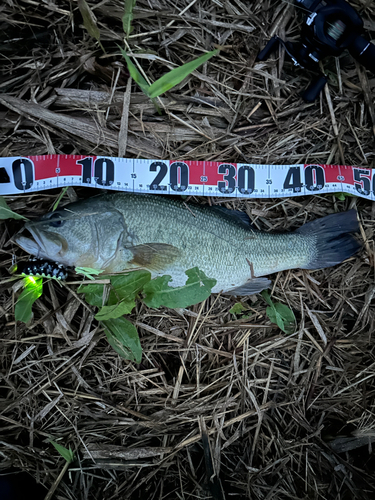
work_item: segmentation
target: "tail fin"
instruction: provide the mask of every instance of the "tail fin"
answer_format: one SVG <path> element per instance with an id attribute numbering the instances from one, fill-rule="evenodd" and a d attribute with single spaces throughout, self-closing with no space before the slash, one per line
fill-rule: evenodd
<path id="1" fill-rule="evenodd" d="M 348 210 L 350 211 L 327 216 L 308 223 L 297 230 L 296 233 L 306 235 L 312 235 L 316 237 L 315 250 L 312 259 L 308 265 L 304 266 L 305 269 L 318 269 L 333 266 L 345 260 L 353 255 L 362 247 L 358 240 L 350 233 L 359 232 L 359 226 L 357 218 L 357 214 L 355 210 Z"/>

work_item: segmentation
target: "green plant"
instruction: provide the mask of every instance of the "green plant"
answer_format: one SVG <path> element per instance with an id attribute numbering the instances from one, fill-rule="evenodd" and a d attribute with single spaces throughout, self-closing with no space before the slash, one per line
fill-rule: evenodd
<path id="1" fill-rule="evenodd" d="M 292 310 L 287 306 L 281 303 L 273 303 L 268 292 L 264 290 L 260 293 L 269 306 L 266 309 L 266 313 L 271 322 L 277 324 L 280 329 L 289 335 L 295 331 L 296 319 L 294 314 Z"/>
<path id="2" fill-rule="evenodd" d="M 68 449 L 56 442 L 52 440 L 50 440 L 50 442 L 64 459 L 65 459 L 68 464 L 74 461 L 74 453 L 69 446 L 69 449 Z"/>
<path id="3" fill-rule="evenodd" d="M 333 193 L 336 198 L 340 201 L 344 201 L 347 197 L 354 197 L 356 196 L 349 193 L 339 192 L 336 193 Z"/>
<path id="4" fill-rule="evenodd" d="M 12 211 L 7 204 L 4 198 L 5 197 L 0 196 L 0 220 L 3 220 L 11 218 L 16 219 L 22 219 L 27 221 L 28 219 L 25 217 Z"/>
<path id="5" fill-rule="evenodd" d="M 124 13 L 122 18 L 123 28 L 126 37 L 128 38 L 131 33 L 133 30 L 132 24 L 131 24 L 134 16 L 133 15 L 133 10 L 135 6 L 136 2 L 136 0 L 124 0 Z"/>
<path id="6" fill-rule="evenodd" d="M 100 31 L 97 25 L 97 20 L 95 15 L 85 0 L 78 0 L 78 7 L 82 16 L 84 26 L 89 34 L 91 36 L 96 39 L 104 53 L 105 51 L 100 41 Z"/>
<path id="7" fill-rule="evenodd" d="M 195 70 L 213 56 L 219 52 L 219 48 L 205 54 L 168 72 L 151 84 L 148 83 L 131 60 L 125 50 L 119 47 L 122 54 L 125 60 L 130 74 L 133 79 L 145 94 L 152 100 L 174 87 L 181 82 Z M 100 31 L 97 25 L 96 17 L 88 5 L 85 0 L 78 0 L 78 6 L 82 16 L 84 25 L 88 33 L 97 40 L 104 53 L 105 52 L 100 40 Z M 122 21 L 125 37 L 127 40 L 132 30 L 133 11 L 137 0 L 124 0 L 124 13 L 122 17 Z M 155 106 L 159 109 L 154 101 Z"/>
<path id="8" fill-rule="evenodd" d="M 240 302 L 236 302 L 229 311 L 235 318 L 248 319 L 251 315 L 251 313 L 248 313 L 249 310 L 247 306 Z"/>
<path id="9" fill-rule="evenodd" d="M 15 320 L 23 322 L 28 323 L 32 317 L 32 307 L 35 301 L 42 295 L 43 287 L 43 279 L 38 277 L 28 276 L 23 279 L 23 283 L 24 289 L 18 298 L 17 302 L 15 306 Z"/>
<path id="10" fill-rule="evenodd" d="M 120 275 L 108 276 L 100 276 L 100 280 L 95 281 L 92 275 L 101 273 L 93 269 L 83 268 L 78 268 L 84 275 L 94 281 L 88 284 L 82 284 L 77 291 L 85 295 L 86 302 L 99 309 L 94 318 L 103 325 L 108 342 L 121 357 L 140 363 L 142 355 L 142 349 L 136 328 L 129 320 L 124 317 L 132 312 L 136 305 L 136 300 L 140 299 L 149 307 L 156 308 L 163 306 L 173 308 L 184 308 L 203 301 L 210 295 L 213 287 L 216 283 L 215 279 L 207 278 L 203 272 L 196 267 L 186 271 L 187 280 L 184 286 L 174 288 L 169 286 L 172 276 L 162 276 L 152 280 L 150 272 L 143 270 L 132 271 Z M 15 307 L 15 317 L 16 321 L 28 322 L 32 316 L 32 306 L 37 298 L 42 295 L 43 285 L 43 279 L 39 277 L 28 276 L 23 279 L 25 288 L 19 297 Z"/>
<path id="11" fill-rule="evenodd" d="M 202 301 L 209 297 L 216 280 L 207 278 L 204 273 L 197 268 L 193 268 L 185 272 L 188 278 L 184 286 L 175 288 L 168 286 L 172 276 L 162 276 L 152 280 L 150 272 L 143 270 L 132 271 L 125 274 L 112 276 L 101 276 L 101 281 L 108 281 L 108 283 L 91 283 L 79 286 L 78 293 L 84 293 L 86 301 L 90 304 L 99 308 L 95 318 L 103 324 L 108 342 L 121 357 L 140 363 L 142 350 L 135 326 L 123 316 L 131 313 L 136 305 L 136 299 L 140 298 L 148 307 L 157 308 L 161 306 L 173 308 L 184 308 Z"/>
<path id="12" fill-rule="evenodd" d="M 124 50 L 120 49 L 124 58 L 125 58 L 129 71 L 132 77 L 146 95 L 152 99 L 156 98 L 169 90 L 181 82 L 202 64 L 219 52 L 218 48 L 201 56 L 185 64 L 170 71 L 154 82 L 153 84 L 149 85 L 132 62 Z"/>

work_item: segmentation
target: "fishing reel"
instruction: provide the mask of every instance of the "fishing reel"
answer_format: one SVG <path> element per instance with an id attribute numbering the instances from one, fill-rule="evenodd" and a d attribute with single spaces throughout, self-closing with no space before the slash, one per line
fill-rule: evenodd
<path id="1" fill-rule="evenodd" d="M 327 76 L 319 70 L 319 61 L 328 56 L 339 56 L 346 48 L 355 59 L 375 74 L 375 45 L 366 40 L 361 34 L 363 30 L 363 22 L 357 11 L 344 0 L 296 0 L 297 5 L 307 12 L 302 28 L 300 41 L 296 42 L 285 41 L 276 36 L 270 39 L 266 46 L 257 56 L 257 61 L 264 61 L 281 44 L 295 65 L 319 74 L 302 94 L 302 98 L 308 102 L 313 102 L 318 96 L 327 82 Z"/>

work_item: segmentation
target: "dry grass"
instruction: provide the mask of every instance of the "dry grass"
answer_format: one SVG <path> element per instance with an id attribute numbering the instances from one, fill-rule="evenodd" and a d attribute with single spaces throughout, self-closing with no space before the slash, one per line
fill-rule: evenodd
<path id="1" fill-rule="evenodd" d="M 139 304 L 131 319 L 137 323 L 145 355 L 140 366 L 124 361 L 109 347 L 88 306 L 78 300 L 75 285 L 46 283 L 44 296 L 36 302 L 34 320 L 27 326 L 13 322 L 17 287 L 7 272 L 13 258 L 28 258 L 9 240 L 21 224 L 14 221 L 1 222 L 0 238 L 1 275 L 0 286 L 1 356 L 0 389 L 0 469 L 14 466 L 30 473 L 59 499 L 231 499 L 371 499 L 375 492 L 373 443 L 375 439 L 374 400 L 375 355 L 373 344 L 374 317 L 374 211 L 372 203 L 352 197 L 340 202 L 332 195 L 281 200 L 223 201 L 230 207 L 245 209 L 262 230 L 293 229 L 314 218 L 352 207 L 358 208 L 365 243 L 363 251 L 346 263 L 324 271 L 289 271 L 273 276 L 273 298 L 291 306 L 299 322 L 296 333 L 287 337 L 265 317 L 265 302 L 258 296 L 246 300 L 253 313 L 249 320 L 236 320 L 229 311 L 235 299 L 214 296 L 189 310 L 150 310 Z M 159 101 L 165 114 L 159 116 L 151 102 L 132 83 L 127 126 L 124 118 L 119 142 L 123 101 L 127 102 L 127 72 L 116 44 L 122 44 L 122 0 L 88 1 L 98 20 L 105 56 L 83 29 L 76 2 L 58 1 L 5 0 L 1 6 L 0 156 L 55 153 L 117 155 L 127 138 L 126 156 L 271 163 L 318 162 L 374 166 L 374 112 L 371 98 L 375 81 L 346 55 L 325 63 L 331 74 L 331 85 L 315 104 L 305 104 L 297 95 L 308 82 L 308 76 L 285 60 L 254 63 L 259 48 L 273 32 L 297 38 L 301 21 L 291 4 L 267 0 L 256 2 L 137 0 L 133 32 L 128 42 L 149 79 L 153 81 L 168 70 L 219 44 L 226 46 L 219 54 Z M 49 210 L 58 195 L 57 191 L 10 198 L 10 207 L 32 218 Z M 49 437 L 75 449 L 77 458 L 62 479 L 63 460 L 48 442 Z M 353 5 L 360 8 L 368 29 L 375 28 L 375 10 L 372 1 L 352 0 Z M 77 189 L 79 197 L 94 193 Z"/>

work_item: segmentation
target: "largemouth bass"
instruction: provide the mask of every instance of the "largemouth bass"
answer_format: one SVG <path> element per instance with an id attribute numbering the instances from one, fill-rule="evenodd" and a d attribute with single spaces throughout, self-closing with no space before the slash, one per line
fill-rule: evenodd
<path id="1" fill-rule="evenodd" d="M 196 266 L 209 277 L 218 280 L 213 292 L 222 292 L 234 295 L 251 295 L 269 287 L 271 282 L 263 276 L 280 271 L 294 268 L 315 269 L 333 266 L 352 256 L 361 246 L 352 233 L 358 231 L 357 215 L 354 210 L 332 215 L 310 222 L 291 233 L 266 233 L 254 229 L 246 213 L 218 207 L 186 204 L 182 201 L 154 195 L 138 195 L 121 193 L 103 195 L 68 205 L 31 222 L 26 223 L 24 229 L 28 231 L 31 237 L 18 234 L 15 240 L 24 250 L 38 257 L 52 260 L 67 266 L 102 269 L 108 272 L 117 272 L 129 269 L 142 268 L 149 270 L 153 276 L 168 275 L 172 276 L 171 287 L 182 286 L 187 281 L 185 271 Z"/>

